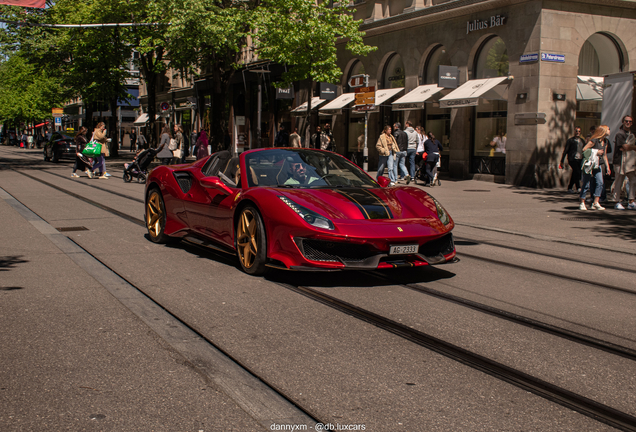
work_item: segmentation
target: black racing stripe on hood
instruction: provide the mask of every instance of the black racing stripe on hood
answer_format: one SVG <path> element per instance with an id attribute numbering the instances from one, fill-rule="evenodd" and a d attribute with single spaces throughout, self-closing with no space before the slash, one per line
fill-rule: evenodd
<path id="1" fill-rule="evenodd" d="M 387 204 L 382 201 L 379 197 L 369 191 L 362 189 L 358 189 L 356 190 L 346 190 L 348 191 L 338 190 L 340 194 L 348 199 L 360 209 L 365 219 L 394 219 L 391 211 Z"/>

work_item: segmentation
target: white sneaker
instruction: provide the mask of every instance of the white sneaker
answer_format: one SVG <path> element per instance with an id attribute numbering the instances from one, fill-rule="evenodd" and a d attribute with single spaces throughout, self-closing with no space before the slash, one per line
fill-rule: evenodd
<path id="1" fill-rule="evenodd" d="M 72 172 L 71 177 L 75 178 L 79 178 L 80 176 L 75 173 L 73 173 Z"/>
<path id="2" fill-rule="evenodd" d="M 614 208 L 618 210 L 625 210 L 625 208 L 620 202 L 616 204 Z"/>
<path id="3" fill-rule="evenodd" d="M 591 207 L 596 210 L 605 210 L 604 206 L 603 208 L 599 203 L 593 203 Z"/>
<path id="4" fill-rule="evenodd" d="M 586 211 L 587 209 L 586 204 L 585 206 L 585 202 L 581 202 L 579 207 L 579 211 L 580 210 Z"/>
<path id="5" fill-rule="evenodd" d="M 110 175 L 107 171 L 105 174 L 104 172 L 104 176 L 109 177 L 111 177 L 111 173 Z"/>
<path id="6" fill-rule="evenodd" d="M 88 177 L 88 178 L 92 179 L 93 177 L 93 173 L 89 170 L 87 170 L 85 171 Z"/>
<path id="7" fill-rule="evenodd" d="M 636 202 L 631 202 L 633 203 L 629 203 L 627 208 L 630 210 L 636 210 Z"/>

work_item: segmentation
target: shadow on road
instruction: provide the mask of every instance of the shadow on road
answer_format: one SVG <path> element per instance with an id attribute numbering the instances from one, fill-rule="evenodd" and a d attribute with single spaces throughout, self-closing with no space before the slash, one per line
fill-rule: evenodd
<path id="1" fill-rule="evenodd" d="M 5 257 L 0 257 L 0 271 L 8 271 L 15 267 L 18 264 L 26 263 L 29 261 L 23 259 L 19 256 L 3 256 Z"/>

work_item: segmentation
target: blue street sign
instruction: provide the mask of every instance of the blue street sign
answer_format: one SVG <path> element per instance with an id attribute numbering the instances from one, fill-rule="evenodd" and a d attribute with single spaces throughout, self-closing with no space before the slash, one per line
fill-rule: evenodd
<path id="1" fill-rule="evenodd" d="M 553 54 L 541 52 L 541 60 L 543 61 L 558 62 L 564 63 L 565 61 L 565 55 L 561 54 Z"/>
<path id="2" fill-rule="evenodd" d="M 57 125 L 59 124 L 60 126 L 62 122 L 61 121 L 61 117 L 56 117 L 55 120 L 55 124 Z"/>
<path id="3" fill-rule="evenodd" d="M 531 53 L 529 54 L 525 54 L 520 56 L 520 60 L 519 61 L 520 63 L 533 62 L 538 61 L 539 57 L 539 54 L 537 53 Z"/>

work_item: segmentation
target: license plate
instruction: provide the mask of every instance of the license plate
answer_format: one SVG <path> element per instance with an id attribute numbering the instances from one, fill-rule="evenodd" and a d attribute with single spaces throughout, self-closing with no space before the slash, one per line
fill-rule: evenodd
<path id="1" fill-rule="evenodd" d="M 399 245 L 391 246 L 390 248 L 389 255 L 395 255 L 408 254 L 417 253 L 419 248 L 418 244 L 415 244 L 411 245 Z"/>

